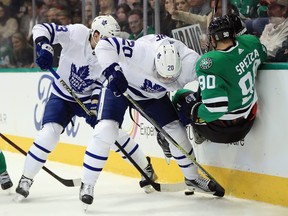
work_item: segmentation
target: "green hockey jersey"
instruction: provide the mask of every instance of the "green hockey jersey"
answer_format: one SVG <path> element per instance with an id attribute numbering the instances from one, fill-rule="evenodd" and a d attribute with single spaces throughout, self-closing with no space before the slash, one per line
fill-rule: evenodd
<path id="1" fill-rule="evenodd" d="M 223 120 L 232 120 L 241 117 L 247 117 L 257 100 L 257 96 L 255 88 L 255 79 L 259 65 L 265 61 L 267 56 L 265 45 L 262 45 L 257 37 L 250 35 L 242 35 L 236 38 L 236 45 L 225 51 L 221 51 L 217 50 L 208 52 L 201 57 L 197 63 L 196 68 L 197 77 L 198 79 L 202 94 L 202 103 L 199 107 L 198 112 L 198 116 L 207 122 L 210 122 L 218 119 Z"/>

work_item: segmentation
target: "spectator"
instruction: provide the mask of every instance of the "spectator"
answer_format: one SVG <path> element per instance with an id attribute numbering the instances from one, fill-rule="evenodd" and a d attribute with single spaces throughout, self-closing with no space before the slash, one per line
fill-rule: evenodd
<path id="1" fill-rule="evenodd" d="M 13 51 L 12 54 L 12 58 L 10 63 L 10 67 L 14 68 L 15 67 L 19 68 L 20 67 L 25 67 L 29 68 L 33 67 L 34 63 L 33 54 L 33 48 L 28 42 L 23 34 L 19 32 L 18 32 L 14 34 L 13 34 L 11 38 Z"/>
<path id="2" fill-rule="evenodd" d="M 268 12 L 269 20 L 269 24 L 266 25 L 260 38 L 261 43 L 265 45 L 267 47 L 267 51 L 268 57 L 267 61 L 277 61 L 277 59 L 275 59 L 277 51 L 282 47 L 282 43 L 287 39 L 288 31 L 288 1 L 286 0 L 275 0 L 273 3 L 269 4 L 267 14 Z"/>
<path id="3" fill-rule="evenodd" d="M 8 67 L 9 63 L 10 65 L 10 61 L 12 58 L 12 49 L 11 44 L 8 39 L 4 40 L 1 34 L 0 35 L 0 68 L 4 68 Z"/>
<path id="4" fill-rule="evenodd" d="M 17 16 L 17 14 L 21 7 L 25 4 L 25 0 L 5 0 L 7 1 L 2 0 L 1 2 L 2 2 L 4 6 L 8 8 L 8 14 L 10 17 L 14 17 L 16 14 Z"/>
<path id="5" fill-rule="evenodd" d="M 121 33 L 120 37 L 125 38 L 125 39 L 128 38 L 131 33 L 132 33 L 130 28 L 129 27 L 128 19 L 128 15 L 131 10 L 131 9 L 128 4 L 124 3 L 119 5 L 116 7 L 116 19 L 120 27 Z"/>
<path id="6" fill-rule="evenodd" d="M 131 9 L 137 9 L 133 7 L 136 6 L 137 8 L 140 3 L 141 5 L 141 0 L 126 0 L 126 2 L 129 6 Z"/>
<path id="7" fill-rule="evenodd" d="M 277 62 L 288 62 L 288 36 L 287 36 L 285 41 L 282 43 L 282 47 L 279 49 L 278 50 L 275 57 L 274 61 Z"/>
<path id="8" fill-rule="evenodd" d="M 71 23 L 74 24 L 78 23 L 82 23 L 82 10 L 81 10 L 77 8 L 73 10 L 73 14 L 71 14 Z"/>
<path id="9" fill-rule="evenodd" d="M 115 16 L 115 9 L 114 0 L 99 0 L 99 6 L 100 8 L 99 15 L 111 15 Z"/>
<path id="10" fill-rule="evenodd" d="M 76 16 L 80 17 L 79 16 L 79 10 L 83 9 L 82 8 L 82 2 L 81 0 L 66 0 L 67 2 L 67 6 L 64 6 L 63 1 L 61 1 L 61 3 L 63 6 L 60 7 L 61 10 L 66 10 L 68 12 L 70 20 L 70 23 L 68 24 L 72 24 L 71 23 L 77 21 L 78 18 Z M 76 19 L 75 21 L 73 19 L 73 18 L 75 15 Z M 88 1 L 83 1 L 83 2 L 87 2 Z M 82 17 L 80 18 L 82 19 Z M 82 20 L 80 21 L 82 22 Z M 60 3 L 60 0 L 59 1 Z"/>
<path id="11" fill-rule="evenodd" d="M 16 19 L 8 16 L 7 13 L 7 9 L 1 2 L 0 5 L 0 33 L 5 41 L 5 39 L 9 39 L 12 35 L 13 34 L 18 31 L 18 23 Z"/>
<path id="12" fill-rule="evenodd" d="M 57 14 L 57 18 L 61 26 L 62 25 L 67 25 L 72 23 L 71 15 L 68 10 L 60 10 Z"/>
<path id="13" fill-rule="evenodd" d="M 209 0 L 189 0 L 190 7 L 189 12 L 194 14 L 203 15 L 208 15 L 211 11 L 210 3 Z"/>
<path id="14" fill-rule="evenodd" d="M 254 13 L 258 16 L 253 18 L 245 17 L 244 21 L 248 32 L 250 34 L 256 35 L 256 36 L 260 37 L 265 27 L 269 22 L 268 13 L 267 15 L 268 6 L 266 5 L 270 4 L 270 0 L 261 0 L 259 4 L 258 5 L 257 12 Z M 258 1 L 259 3 L 259 0 Z M 241 10 L 240 11 L 241 13 Z"/>
<path id="15" fill-rule="evenodd" d="M 257 11 L 259 0 L 229 0 L 231 4 L 235 6 L 238 10 L 241 17 L 248 18 L 254 18 L 258 16 L 257 13 Z"/>
<path id="16" fill-rule="evenodd" d="M 26 7 L 27 13 L 26 13 L 19 18 L 19 31 L 23 33 L 30 44 L 33 45 L 32 34 L 32 27 L 34 23 L 33 17 L 33 13 L 32 2 L 26 2 Z M 42 2 L 38 2 L 38 0 L 36 4 L 35 19 L 35 24 L 40 23 L 46 21 L 47 17 L 48 6 Z M 16 32 L 15 30 L 14 34 Z"/>
<path id="17" fill-rule="evenodd" d="M 149 0 L 148 2 L 147 15 L 147 19 L 148 25 L 149 25 L 155 29 L 155 0 Z M 163 21 L 166 16 L 165 4 L 165 0 L 158 0 L 159 5 L 159 9 L 160 15 L 159 13 L 160 24 L 160 28 L 164 27 L 163 26 Z M 162 29 L 160 29 L 161 34 L 162 33 Z M 143 9 L 142 10 L 143 12 Z"/>
<path id="18" fill-rule="evenodd" d="M 188 0 L 175 0 L 175 4 L 176 10 L 185 12 L 189 12 L 190 6 Z M 177 28 L 183 27 L 188 25 L 189 24 L 180 20 L 179 19 L 176 25 L 176 29 Z"/>
<path id="19" fill-rule="evenodd" d="M 132 33 L 130 35 L 128 39 L 135 40 L 143 36 L 144 35 L 143 22 L 143 13 L 141 10 L 137 9 L 134 9 L 130 11 L 128 18 L 129 27 L 130 27 Z M 147 28 L 147 34 L 154 34 L 155 32 L 153 28 L 149 26 Z"/>
<path id="20" fill-rule="evenodd" d="M 93 20 L 92 13 L 92 5 L 91 1 L 90 1 L 86 3 L 85 8 L 85 24 L 89 29 L 91 25 Z"/>
<path id="21" fill-rule="evenodd" d="M 51 22 L 55 23 L 59 23 L 58 18 L 57 20 L 57 15 L 60 10 L 57 8 L 51 7 L 53 8 L 50 8 L 47 12 L 47 19 L 48 23 L 53 23 Z"/>
<path id="22" fill-rule="evenodd" d="M 188 12 L 187 12 L 176 10 L 170 6 L 168 9 L 168 12 L 172 15 L 172 19 L 179 20 L 189 24 L 199 24 L 201 28 L 202 32 L 202 33 L 206 33 L 208 27 L 212 17 L 212 11 L 207 15 L 203 15 L 195 14 Z M 216 12 L 214 15 L 215 17 L 223 15 L 222 14 L 222 1 L 220 0 L 218 3 Z M 228 1 L 227 8 L 228 14 L 233 13 L 238 13 L 237 10 L 238 9 L 233 8 L 229 2 Z M 215 0 L 210 0 L 210 6 L 212 9 L 215 8 Z M 170 0 L 168 1 L 172 1 L 174 0 Z"/>
<path id="23" fill-rule="evenodd" d="M 161 33 L 166 35 L 170 37 L 172 37 L 172 30 L 176 28 L 177 21 L 173 19 L 172 18 L 171 14 L 168 11 L 169 7 L 172 7 L 173 3 L 169 0 L 165 0 L 165 16 L 161 22 Z"/>

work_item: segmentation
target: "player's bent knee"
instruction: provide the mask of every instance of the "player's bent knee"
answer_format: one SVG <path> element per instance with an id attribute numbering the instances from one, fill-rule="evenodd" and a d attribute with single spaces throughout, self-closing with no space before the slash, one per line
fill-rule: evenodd
<path id="1" fill-rule="evenodd" d="M 63 130 L 63 128 L 60 124 L 54 123 L 46 123 L 36 137 L 34 141 L 37 144 L 50 151 L 52 151 L 55 147 L 58 142 L 59 142 L 60 136 Z"/>
<path id="2" fill-rule="evenodd" d="M 104 119 L 105 120 L 102 120 L 95 126 L 93 134 L 93 138 L 110 144 L 113 143 L 114 143 L 118 136 L 119 132 L 119 125 L 116 121 L 112 120 L 108 120 Z"/>

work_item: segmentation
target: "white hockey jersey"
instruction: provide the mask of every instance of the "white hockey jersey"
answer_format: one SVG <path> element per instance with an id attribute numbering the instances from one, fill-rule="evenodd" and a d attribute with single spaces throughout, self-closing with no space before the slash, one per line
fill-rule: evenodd
<path id="1" fill-rule="evenodd" d="M 196 73 L 195 69 L 197 60 L 201 57 L 197 53 L 178 40 L 160 34 L 158 35 L 147 35 L 142 37 L 135 41 L 128 40 L 120 38 L 107 38 L 99 41 L 95 49 L 98 60 L 103 70 L 116 61 L 122 68 L 129 85 L 128 92 L 131 97 L 136 100 L 144 100 L 153 98 L 157 99 L 162 97 L 169 91 L 174 91 L 183 87 L 190 82 L 196 80 Z M 182 71 L 176 82 L 168 84 L 163 83 L 158 80 L 156 74 L 154 61 L 154 57 L 157 49 L 160 45 L 172 43 L 177 46 L 182 63 Z"/>
<path id="2" fill-rule="evenodd" d="M 35 25 L 32 31 L 34 40 L 40 36 L 44 36 L 50 40 L 50 44 L 55 44 L 59 43 L 62 47 L 58 70 L 56 71 L 59 75 L 69 86 L 83 102 L 90 102 L 90 97 L 92 93 L 94 94 L 100 91 L 101 82 L 104 80 L 104 76 L 101 76 L 101 69 L 93 49 L 92 48 L 89 41 L 90 29 L 81 24 L 75 24 L 64 26 L 57 25 L 53 23 L 44 23 Z M 52 91 L 54 94 L 66 100 L 75 101 L 72 97 L 57 79 L 54 79 Z"/>

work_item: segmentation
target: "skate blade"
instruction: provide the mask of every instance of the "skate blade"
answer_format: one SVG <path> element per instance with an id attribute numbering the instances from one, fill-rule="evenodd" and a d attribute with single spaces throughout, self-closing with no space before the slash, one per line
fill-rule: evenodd
<path id="1" fill-rule="evenodd" d="M 13 188 L 9 188 L 4 190 L 6 194 L 7 193 L 9 196 L 13 194 L 12 189 Z"/>
<path id="2" fill-rule="evenodd" d="M 19 194 L 15 195 L 15 197 L 13 199 L 14 202 L 18 203 L 22 202 L 25 198 L 25 197 Z"/>
<path id="3" fill-rule="evenodd" d="M 169 158 L 165 156 L 165 158 L 167 165 L 170 165 L 170 158 Z"/>
<path id="4" fill-rule="evenodd" d="M 88 212 L 87 211 L 89 207 L 89 205 L 84 203 L 83 203 L 82 207 L 84 212 Z"/>
<path id="5" fill-rule="evenodd" d="M 187 189 L 192 192 L 202 193 L 209 194 L 213 195 L 215 192 L 216 191 L 206 191 L 200 188 L 191 186 L 187 186 Z"/>
<path id="6" fill-rule="evenodd" d="M 148 194 L 154 192 L 155 190 L 151 185 L 147 185 L 143 187 L 143 190 L 146 191 L 144 192 Z"/>

